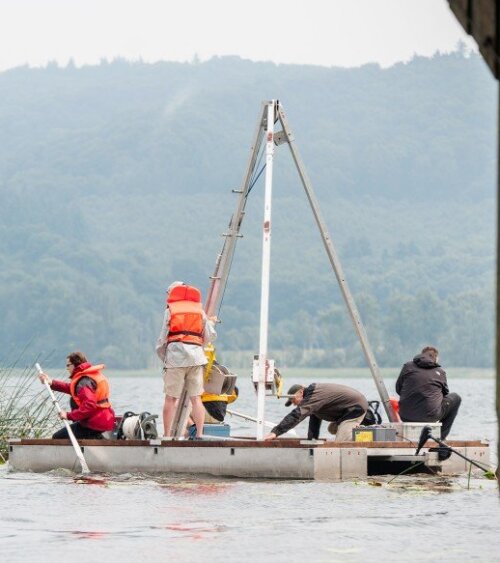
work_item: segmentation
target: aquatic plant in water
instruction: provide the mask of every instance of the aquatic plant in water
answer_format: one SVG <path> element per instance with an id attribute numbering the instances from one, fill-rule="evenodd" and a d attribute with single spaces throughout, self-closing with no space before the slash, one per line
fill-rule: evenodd
<path id="1" fill-rule="evenodd" d="M 57 417 L 51 401 L 45 390 L 40 384 L 34 367 L 18 368 L 17 361 L 9 366 L 0 368 L 0 463 L 8 458 L 8 438 L 36 438 L 46 435 L 52 431 L 58 423 Z"/>

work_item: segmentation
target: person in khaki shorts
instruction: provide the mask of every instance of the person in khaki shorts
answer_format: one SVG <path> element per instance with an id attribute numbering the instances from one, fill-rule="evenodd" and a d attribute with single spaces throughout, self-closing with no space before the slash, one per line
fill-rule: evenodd
<path id="1" fill-rule="evenodd" d="M 203 391 L 203 366 L 208 362 L 204 352 L 204 346 L 216 339 L 216 333 L 214 325 L 216 317 L 207 318 L 202 308 L 200 291 L 196 288 L 178 281 L 172 283 L 167 290 L 167 306 L 165 312 L 161 331 L 156 346 L 156 351 L 164 365 L 163 372 L 165 401 L 163 411 L 164 435 L 167 437 L 171 436 L 171 429 L 177 402 L 185 385 L 192 404 L 191 416 L 196 426 L 196 437 L 202 437 L 205 411 L 201 398 Z"/>

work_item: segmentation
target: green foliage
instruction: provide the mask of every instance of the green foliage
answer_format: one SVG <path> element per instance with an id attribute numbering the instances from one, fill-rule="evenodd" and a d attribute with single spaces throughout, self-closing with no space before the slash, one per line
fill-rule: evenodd
<path id="1" fill-rule="evenodd" d="M 34 438 L 45 436 L 53 430 L 58 420 L 54 413 L 53 405 L 45 389 L 41 386 L 34 369 L 16 367 L 20 364 L 21 356 L 12 362 L 6 360 L 2 361 L 2 367 L 0 371 L 0 461 L 8 458 L 8 438 Z"/>
<path id="2" fill-rule="evenodd" d="M 220 236 L 236 203 L 230 192 L 241 181 L 261 100 L 280 96 L 378 358 L 383 365 L 399 365 L 426 343 L 437 344 L 447 365 L 488 366 L 492 364 L 495 207 L 496 85 L 478 56 L 453 53 L 381 69 L 376 65 L 347 69 L 256 63 L 229 57 L 194 64 L 160 63 L 152 65 L 119 61 L 94 67 L 30 69 L 24 67 L 0 73 L 0 316 L 0 353 L 31 343 L 32 349 L 53 354 L 53 361 L 60 366 L 69 350 L 83 349 L 93 361 L 103 361 L 116 368 L 153 366 L 154 344 L 160 328 L 165 287 L 176 278 L 205 288 L 221 243 Z M 270 345 L 287 365 L 358 366 L 365 362 L 285 145 L 277 149 L 274 192 Z M 262 181 L 253 188 L 220 317 L 218 349 L 225 351 L 258 349 Z"/>

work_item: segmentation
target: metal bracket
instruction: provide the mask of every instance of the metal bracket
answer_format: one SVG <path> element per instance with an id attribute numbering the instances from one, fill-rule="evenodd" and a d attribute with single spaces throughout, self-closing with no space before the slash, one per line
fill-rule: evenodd
<path id="1" fill-rule="evenodd" d="M 274 134 L 274 139 L 275 145 L 279 146 L 280 145 L 288 142 L 288 138 L 285 132 L 283 130 Z"/>

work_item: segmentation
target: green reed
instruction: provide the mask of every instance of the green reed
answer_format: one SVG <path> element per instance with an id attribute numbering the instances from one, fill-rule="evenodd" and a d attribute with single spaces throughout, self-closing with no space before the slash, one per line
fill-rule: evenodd
<path id="1" fill-rule="evenodd" d="M 54 408 L 46 389 L 41 385 L 33 365 L 25 368 L 20 367 L 22 352 L 14 361 L 4 367 L 0 367 L 0 463 L 8 458 L 8 439 L 13 438 L 37 438 L 52 433 L 59 422 Z"/>

